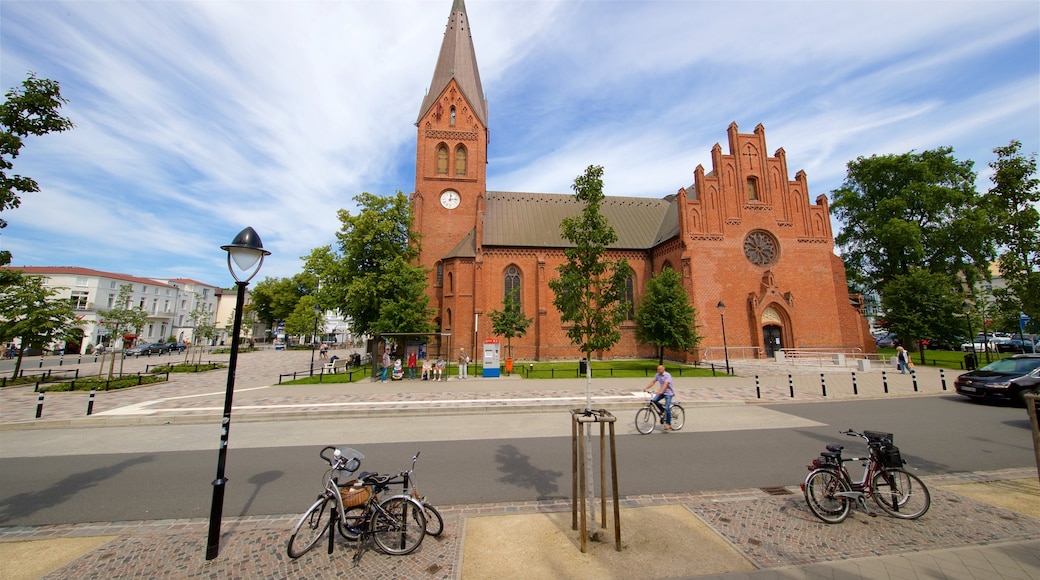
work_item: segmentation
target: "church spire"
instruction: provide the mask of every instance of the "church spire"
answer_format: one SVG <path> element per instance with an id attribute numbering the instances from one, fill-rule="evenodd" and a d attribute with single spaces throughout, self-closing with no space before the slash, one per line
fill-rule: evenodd
<path id="1" fill-rule="evenodd" d="M 487 126 L 487 107 L 481 83 L 464 0 L 454 0 L 430 88 L 422 104 L 418 119 L 422 119 L 434 104 L 453 77 L 482 125 Z"/>

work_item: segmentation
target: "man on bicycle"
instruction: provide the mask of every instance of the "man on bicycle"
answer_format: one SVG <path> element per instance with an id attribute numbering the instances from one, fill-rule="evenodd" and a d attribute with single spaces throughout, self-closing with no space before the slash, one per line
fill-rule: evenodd
<path id="1" fill-rule="evenodd" d="M 671 430 L 671 413 L 672 399 L 674 395 L 672 376 L 665 369 L 663 365 L 657 366 L 657 373 L 648 386 L 643 389 L 648 392 L 657 382 L 660 385 L 652 401 L 665 416 L 665 425 L 663 429 L 666 431 Z M 661 399 L 665 399 L 665 405 L 663 409 L 660 403 Z"/>

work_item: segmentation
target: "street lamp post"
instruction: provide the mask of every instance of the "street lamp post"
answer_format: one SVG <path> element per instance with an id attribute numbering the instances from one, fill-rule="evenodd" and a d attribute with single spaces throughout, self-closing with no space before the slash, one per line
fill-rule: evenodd
<path id="1" fill-rule="evenodd" d="M 724 346 L 724 352 L 726 369 L 726 373 L 731 375 L 728 354 L 728 348 L 725 329 L 724 312 L 726 307 L 723 301 L 720 300 L 717 305 L 720 316 L 722 329 L 722 334 Z"/>
<path id="2" fill-rule="evenodd" d="M 314 366 L 314 357 L 319 314 L 320 314 L 319 308 L 316 304 L 313 309 L 315 316 L 314 327 L 314 331 L 312 335 L 312 351 L 310 367 L 310 376 L 313 376 Z"/>
<path id="3" fill-rule="evenodd" d="M 973 356 L 975 353 L 975 346 L 974 335 L 972 331 L 971 323 L 970 319 L 971 305 L 969 302 L 965 301 L 962 305 L 963 311 L 964 309 L 967 324 L 969 337 L 969 341 L 971 345 L 971 349 Z"/>
<path id="4" fill-rule="evenodd" d="M 258 272 L 265 256 L 271 253 L 263 249 L 260 238 L 253 228 L 247 227 L 238 234 L 230 244 L 220 247 L 228 253 L 228 268 L 236 281 L 237 291 L 233 330 L 220 442 L 216 478 L 212 483 L 213 491 L 206 555 L 206 560 L 215 559 L 219 552 L 221 518 L 227 479 L 224 475 L 227 451 L 237 359 L 242 322 L 246 288 L 249 282 Z M 232 260 L 243 274 L 249 274 L 242 279 L 232 265 Z"/>

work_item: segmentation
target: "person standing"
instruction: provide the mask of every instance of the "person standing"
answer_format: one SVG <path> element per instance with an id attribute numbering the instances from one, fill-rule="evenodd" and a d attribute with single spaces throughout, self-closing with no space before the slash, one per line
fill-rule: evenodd
<path id="1" fill-rule="evenodd" d="M 460 347 L 458 357 L 459 379 L 465 379 L 467 378 L 469 358 L 466 354 L 464 349 Z"/>
<path id="2" fill-rule="evenodd" d="M 381 382 L 385 383 L 387 379 L 387 375 L 391 364 L 389 350 L 384 348 L 381 361 L 382 369 Z"/>
<path id="3" fill-rule="evenodd" d="M 909 357 L 907 351 L 900 345 L 897 349 L 897 366 L 901 374 L 906 374 L 907 370 L 909 367 Z"/>
<path id="4" fill-rule="evenodd" d="M 671 409 L 674 392 L 672 385 L 673 381 L 672 376 L 666 371 L 663 365 L 657 366 L 657 373 L 649 385 L 643 389 L 648 392 L 656 383 L 660 385 L 656 392 L 652 401 L 665 416 L 665 425 L 663 429 L 666 431 L 672 430 L 671 423 Z M 665 405 L 663 409 L 660 403 L 661 399 L 665 399 Z"/>
<path id="5" fill-rule="evenodd" d="M 415 349 L 409 351 L 407 364 L 408 372 L 408 379 L 416 379 L 417 355 Z"/>

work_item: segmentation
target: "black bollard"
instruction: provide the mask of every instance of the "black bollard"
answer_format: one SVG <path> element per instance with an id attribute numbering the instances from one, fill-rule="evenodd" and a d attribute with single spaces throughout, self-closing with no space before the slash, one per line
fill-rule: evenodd
<path id="1" fill-rule="evenodd" d="M 918 384 L 915 370 L 911 369 L 910 372 L 912 380 L 913 388 L 913 392 L 918 392 Z"/>
<path id="2" fill-rule="evenodd" d="M 820 374 L 821 382 L 822 396 L 825 397 L 827 396 L 826 389 L 825 376 L 824 372 Z"/>
<path id="3" fill-rule="evenodd" d="M 857 380 L 855 371 L 851 372 L 852 378 L 852 384 L 854 395 L 858 395 L 858 391 Z"/>
<path id="4" fill-rule="evenodd" d="M 44 392 L 40 392 L 38 397 L 38 401 L 35 418 L 41 418 L 42 414 L 44 398 Z"/>
<path id="5" fill-rule="evenodd" d="M 947 387 L 945 378 L 944 369 L 940 369 L 940 373 L 942 390 L 945 391 L 947 390 Z"/>
<path id="6" fill-rule="evenodd" d="M 794 398 L 793 378 L 791 374 L 789 374 L 788 377 L 790 396 L 792 398 Z"/>
<path id="7" fill-rule="evenodd" d="M 87 410 L 87 414 L 88 416 L 92 415 L 93 408 L 94 404 L 96 389 L 92 388 L 89 396 Z"/>
<path id="8" fill-rule="evenodd" d="M 759 375 L 755 375 L 756 395 L 756 396 L 759 400 L 761 397 L 760 386 Z"/>
<path id="9" fill-rule="evenodd" d="M 887 375 L 886 371 L 882 371 L 883 384 L 884 392 L 886 395 L 889 391 L 888 386 Z"/>

